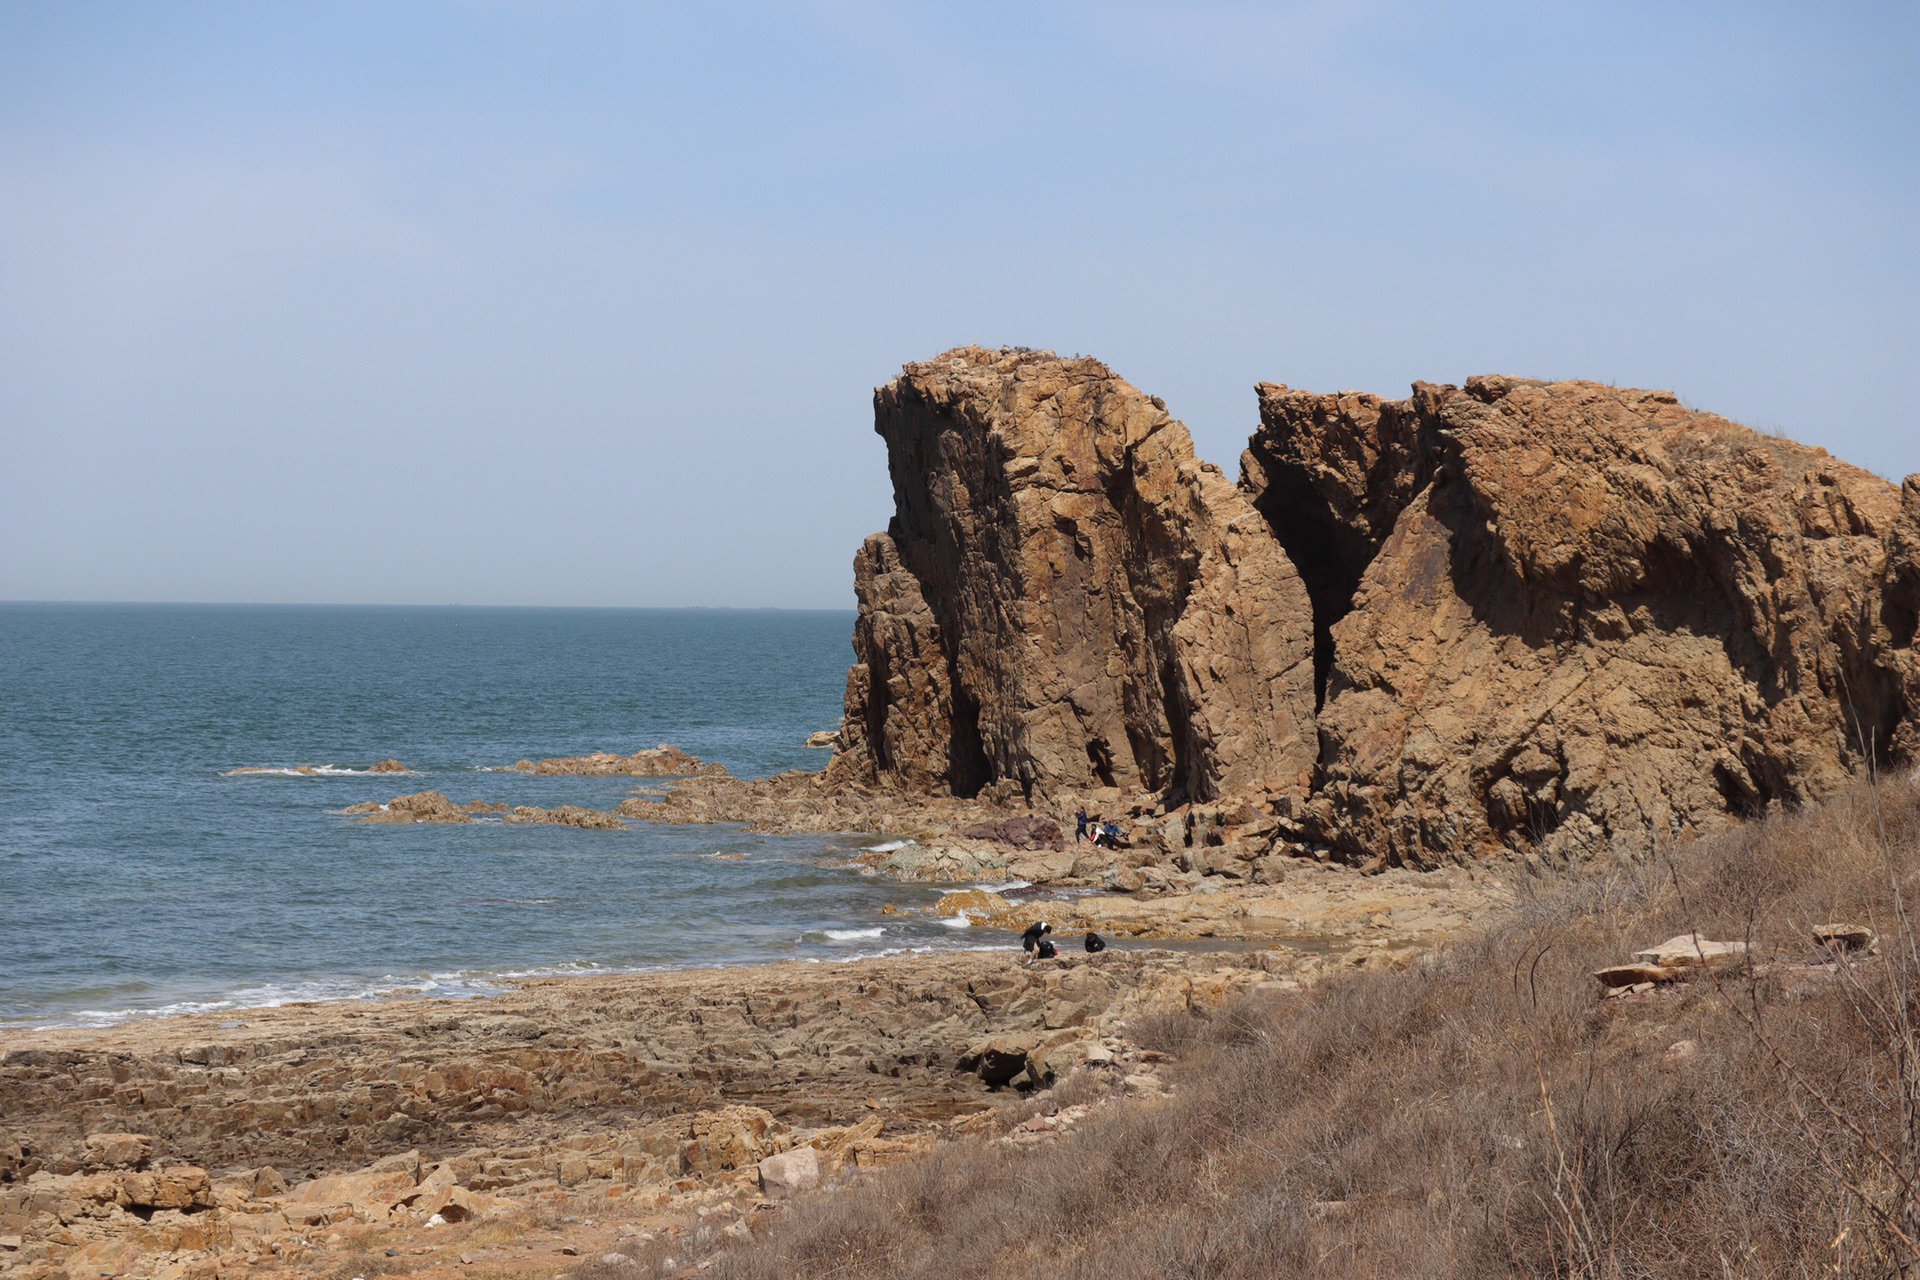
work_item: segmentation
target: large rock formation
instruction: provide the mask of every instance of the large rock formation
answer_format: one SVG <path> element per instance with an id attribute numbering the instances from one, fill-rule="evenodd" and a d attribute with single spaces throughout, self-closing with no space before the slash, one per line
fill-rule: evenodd
<path id="1" fill-rule="evenodd" d="M 1497 854 L 1640 857 L 1671 835 L 1819 797 L 1871 768 L 1920 757 L 1920 476 L 1899 488 L 1825 454 L 1685 407 L 1671 393 L 1485 376 L 1460 387 L 1417 384 L 1407 400 L 1258 387 L 1262 424 L 1243 459 L 1240 492 L 1194 455 L 1184 427 L 1097 361 L 967 347 L 915 366 L 876 394 L 876 428 L 887 441 L 898 514 L 855 560 L 860 608 L 842 739 L 826 788 L 1035 799 L 1109 785 L 1134 794 L 1134 815 L 1232 798 L 1153 828 L 1152 839 L 1193 846 L 1201 826 L 1413 866 Z"/>
<path id="2" fill-rule="evenodd" d="M 1314 763 L 1311 612 L 1306 589 L 1263 519 L 1218 469 L 1195 459 L 1186 427 L 1099 362 L 1038 352 L 963 348 L 913 366 L 875 394 L 876 429 L 887 442 L 897 513 L 887 533 L 870 537 L 855 560 L 859 604 L 841 750 L 829 771 L 836 784 L 882 783 L 966 797 L 1001 783 L 1034 798 L 1105 786 L 1199 800 L 1225 793 L 1305 793 Z"/>
<path id="3" fill-rule="evenodd" d="M 1459 388 L 1417 384 L 1411 400 L 1309 395 L 1262 385 L 1262 426 L 1243 461 L 1243 483 L 1313 589 L 1319 643 L 1321 774 L 1300 833 L 1351 855 L 1420 864 L 1503 851 L 1644 854 L 1661 836 L 1826 793 L 1910 728 L 1912 611 L 1881 595 L 1902 506 L 1893 485 L 1814 450 L 1687 409 L 1669 393 L 1485 377 Z"/>

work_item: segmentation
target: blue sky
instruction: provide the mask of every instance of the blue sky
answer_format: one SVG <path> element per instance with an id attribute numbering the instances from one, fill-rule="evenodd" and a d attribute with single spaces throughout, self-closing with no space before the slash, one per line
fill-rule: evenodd
<path id="1" fill-rule="evenodd" d="M 1402 394 L 1409 382 L 1500 372 L 1674 388 L 1691 404 L 1808 441 L 1895 479 L 1920 467 L 1913 375 L 1920 356 L 1920 18 L 1914 5 L 1635 4 L 608 4 L 560 3 L 101 4 L 0 0 L 0 598 L 850 607 L 852 551 L 892 510 L 869 392 L 902 364 L 968 341 L 1097 354 L 1190 423 L 1200 452 L 1232 470 L 1255 420 L 1254 381 Z"/>

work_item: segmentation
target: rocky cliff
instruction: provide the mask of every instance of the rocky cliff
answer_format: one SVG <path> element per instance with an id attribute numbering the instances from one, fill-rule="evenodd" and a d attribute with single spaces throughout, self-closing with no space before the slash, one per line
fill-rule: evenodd
<path id="1" fill-rule="evenodd" d="M 1160 405 L 1093 360 L 967 347 L 914 366 L 876 393 L 876 429 L 887 442 L 898 514 L 855 560 L 859 610 L 842 743 L 829 784 L 1043 799 L 1108 787 L 1155 796 L 1158 811 L 1225 797 L 1256 797 L 1282 839 L 1352 858 L 1421 866 L 1488 855 L 1639 856 L 1672 834 L 1818 797 L 1866 768 L 1919 753 L 1920 476 L 1900 488 L 1812 449 L 1687 408 L 1669 393 L 1485 376 L 1460 387 L 1418 384 L 1407 400 L 1258 387 L 1261 418 L 1236 487 L 1193 455 L 1188 433 Z"/>
<path id="2" fill-rule="evenodd" d="M 1199 800 L 1226 793 L 1305 793 L 1314 764 L 1311 611 L 1305 587 L 1263 519 L 1221 471 L 1196 459 L 1185 426 L 1096 360 L 966 347 L 914 366 L 875 394 L 876 429 L 887 442 L 897 510 L 888 532 L 870 537 L 855 560 L 859 610 L 843 740 L 829 778 L 970 796 L 996 785 L 1033 799 L 1104 786 Z"/>
<path id="3" fill-rule="evenodd" d="M 1422 385 L 1404 402 L 1261 388 L 1262 425 L 1243 462 L 1243 483 L 1313 585 L 1321 647 L 1321 774 L 1303 834 L 1353 855 L 1422 864 L 1507 850 L 1638 855 L 1669 834 L 1825 794 L 1887 748 L 1908 714 L 1890 663 L 1880 596 L 1902 503 L 1895 487 L 1824 453 L 1688 409 L 1667 393 L 1488 376 L 1459 387 Z"/>

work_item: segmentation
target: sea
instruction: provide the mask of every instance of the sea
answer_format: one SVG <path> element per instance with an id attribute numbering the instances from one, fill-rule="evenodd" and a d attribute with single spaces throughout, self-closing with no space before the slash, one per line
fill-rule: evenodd
<path id="1" fill-rule="evenodd" d="M 735 827 L 631 823 L 623 832 L 479 821 L 469 825 L 361 824 L 340 809 L 430 788 L 465 801 L 611 809 L 651 779 L 534 776 L 509 770 L 517 760 L 677 745 L 746 777 L 824 767 L 828 753 L 803 746 L 809 733 L 839 724 L 853 612 L 0 603 L 0 1026 L 101 1026 L 141 1017 L 409 993 L 456 998 L 497 994 L 512 978 L 796 960 L 829 963 L 875 954 L 1012 945 L 927 912 L 943 889 L 864 875 L 851 859 L 886 833 L 773 837 Z M 367 772 L 387 757 L 407 765 L 405 776 Z"/>

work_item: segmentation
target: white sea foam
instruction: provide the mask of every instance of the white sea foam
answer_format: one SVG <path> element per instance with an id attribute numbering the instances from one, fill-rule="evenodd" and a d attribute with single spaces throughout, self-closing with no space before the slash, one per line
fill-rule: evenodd
<path id="1" fill-rule="evenodd" d="M 827 938 L 834 941 L 848 941 L 858 939 L 882 937 L 885 933 L 885 928 L 880 926 L 863 929 L 830 929 L 822 931 Z"/>
<path id="2" fill-rule="evenodd" d="M 865 847 L 865 852 L 876 853 L 889 853 L 916 843 L 913 839 L 899 839 Z"/>
<path id="3" fill-rule="evenodd" d="M 298 778 L 363 777 L 373 776 L 384 777 L 420 776 L 421 770 L 388 770 L 358 769 L 328 765 L 241 767 L 222 772 L 221 777 L 257 776 Z"/>
<path id="4" fill-rule="evenodd" d="M 990 893 L 1005 893 L 1020 889 L 1031 887 L 1032 882 L 1017 879 L 998 884 L 982 884 L 974 886 L 978 890 Z"/>
<path id="5" fill-rule="evenodd" d="M 952 929 L 964 929 L 972 927 L 972 920 L 964 914 L 952 917 L 940 918 L 939 924 Z"/>
<path id="6" fill-rule="evenodd" d="M 47 1027 L 97 1027 L 156 1017 L 280 1007 L 298 1003 L 352 1001 L 408 995 L 439 999 L 467 999 L 501 994 L 507 989 L 476 974 L 444 974 L 424 977 L 402 977 L 388 975 L 376 980 L 335 979 L 263 984 L 238 989 L 221 998 L 180 1000 L 155 1006 L 78 1010 L 58 1021 L 38 1024 Z"/>

